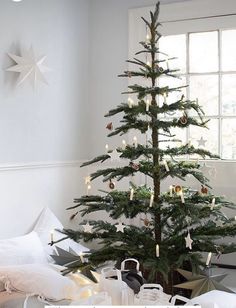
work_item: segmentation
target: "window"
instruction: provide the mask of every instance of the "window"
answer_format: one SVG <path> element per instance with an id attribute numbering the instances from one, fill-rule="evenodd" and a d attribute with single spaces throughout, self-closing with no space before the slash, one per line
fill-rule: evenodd
<path id="1" fill-rule="evenodd" d="M 163 36 L 160 41 L 160 50 L 166 53 L 170 56 L 175 56 L 178 58 L 169 62 L 170 68 L 179 68 L 182 81 L 190 86 L 186 90 L 186 97 L 194 100 L 198 98 L 200 104 L 203 108 L 206 118 L 211 119 L 208 124 L 209 130 L 202 129 L 197 127 L 192 127 L 186 130 L 186 141 L 191 141 L 195 146 L 199 146 L 199 140 L 206 141 L 205 145 L 211 152 L 219 154 L 223 159 L 236 159 L 236 56 L 236 47 L 234 43 L 236 40 L 236 28 L 229 30 L 217 30 L 213 31 L 189 33 L 177 35 Z M 168 99 L 173 102 L 173 95 Z M 170 80 L 164 82 L 170 82 Z"/>
<path id="2" fill-rule="evenodd" d="M 160 85 L 167 84 L 171 86 L 188 85 L 185 91 L 186 97 L 194 100 L 197 98 L 205 113 L 205 117 L 210 120 L 208 124 L 209 130 L 197 127 L 191 127 L 186 130 L 181 132 L 180 138 L 184 141 L 190 141 L 195 146 L 200 146 L 204 147 L 224 159 L 232 160 L 236 160 L 236 48 L 236 20 L 232 13 L 236 11 L 236 5 L 235 1 L 227 0 L 228 6 L 224 5 L 221 0 L 208 0 L 204 7 L 199 6 L 196 2 L 167 5 L 161 6 L 161 13 L 160 18 L 162 22 L 161 32 L 163 36 L 160 41 L 160 50 L 166 53 L 171 57 L 178 57 L 169 61 L 170 68 L 175 68 L 180 69 L 181 80 L 173 80 L 173 78 L 164 78 L 160 81 Z M 149 8 L 141 8 L 130 12 L 130 26 L 129 55 L 133 58 L 134 52 L 138 50 L 138 42 L 142 40 L 145 36 L 146 30 L 142 24 L 143 29 L 137 29 L 141 23 L 138 19 L 139 16 L 147 17 L 149 13 Z M 170 95 L 169 101 L 180 97 L 179 93 Z"/>

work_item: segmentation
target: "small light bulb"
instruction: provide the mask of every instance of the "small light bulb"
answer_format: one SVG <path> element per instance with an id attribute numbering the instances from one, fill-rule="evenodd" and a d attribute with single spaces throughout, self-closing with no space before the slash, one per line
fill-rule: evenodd
<path id="1" fill-rule="evenodd" d="M 21 2 L 23 0 L 11 0 L 14 2 Z"/>
<path id="2" fill-rule="evenodd" d="M 151 66 L 151 65 L 150 61 L 147 61 L 146 64 L 147 66 Z"/>

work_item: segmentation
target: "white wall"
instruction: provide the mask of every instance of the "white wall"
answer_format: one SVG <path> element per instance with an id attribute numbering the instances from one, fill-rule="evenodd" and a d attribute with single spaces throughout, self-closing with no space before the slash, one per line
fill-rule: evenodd
<path id="1" fill-rule="evenodd" d="M 71 205 L 74 197 L 80 195 L 80 181 L 83 181 L 82 172 L 75 161 L 86 158 L 89 152 L 86 133 L 88 126 L 87 118 L 89 113 L 88 94 L 89 6 L 89 0 L 25 0 L 16 4 L 10 0 L 0 0 L 0 61 L 1 65 L 0 76 L 0 238 L 23 234 L 29 230 L 44 206 L 50 206 L 64 223 L 68 225 L 68 216 L 64 208 Z M 16 79 L 14 73 L 4 71 L 14 63 L 7 57 L 8 52 L 19 54 L 21 48 L 28 48 L 32 45 L 37 55 L 47 54 L 45 64 L 53 70 L 45 74 L 49 85 L 39 84 L 35 91 L 28 82 L 17 88 L 14 86 Z"/>
<path id="2" fill-rule="evenodd" d="M 89 26 L 88 21 L 89 1 L 83 0 L 25 0 L 19 3 L 15 3 L 10 0 L 0 0 L 0 59 L 1 63 L 0 82 L 0 164 L 3 163 L 74 160 L 87 157 L 86 137 L 84 133 L 88 123 L 83 119 L 87 116 L 88 110 L 87 98 L 88 92 L 88 40 Z M 45 64 L 53 70 L 45 74 L 49 85 L 39 84 L 35 92 L 28 82 L 14 89 L 15 73 L 3 71 L 14 63 L 9 58 L 7 52 L 19 54 L 21 49 L 27 49 L 32 45 L 38 57 L 43 54 L 47 55 Z"/>

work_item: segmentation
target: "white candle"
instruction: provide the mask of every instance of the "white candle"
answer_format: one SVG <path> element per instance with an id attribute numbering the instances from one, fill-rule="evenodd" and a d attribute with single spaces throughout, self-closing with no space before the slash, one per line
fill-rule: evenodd
<path id="1" fill-rule="evenodd" d="M 211 205 L 211 209 L 212 211 L 215 205 L 215 198 L 213 198 L 212 201 Z"/>
<path id="2" fill-rule="evenodd" d="M 83 253 L 80 253 L 79 255 L 82 263 L 86 262 L 84 260 Z"/>
<path id="3" fill-rule="evenodd" d="M 130 193 L 130 199 L 132 202 L 134 194 L 134 190 L 135 189 L 131 188 Z"/>
<path id="4" fill-rule="evenodd" d="M 150 36 L 147 32 L 146 37 L 146 42 L 149 42 L 150 40 Z"/>
<path id="5" fill-rule="evenodd" d="M 150 104 L 150 100 L 148 99 L 147 98 L 145 104 L 146 102 L 146 112 L 150 111 L 149 110 Z"/>
<path id="6" fill-rule="evenodd" d="M 138 143 L 137 142 L 137 137 L 135 135 L 133 138 L 134 147 L 137 148 Z"/>
<path id="7" fill-rule="evenodd" d="M 209 265 L 211 261 L 212 255 L 211 251 L 209 254 L 208 252 L 208 256 L 206 262 L 206 266 L 210 266 Z"/>
<path id="8" fill-rule="evenodd" d="M 124 150 L 126 147 L 126 142 L 123 138 L 122 143 L 122 149 Z"/>
<path id="9" fill-rule="evenodd" d="M 235 222 L 236 220 L 236 215 L 235 217 Z"/>
<path id="10" fill-rule="evenodd" d="M 159 257 L 160 255 L 159 246 L 160 245 L 156 244 L 156 257 Z"/>
<path id="11" fill-rule="evenodd" d="M 87 194 L 88 196 L 91 189 L 91 184 L 88 184 L 87 187 Z"/>
<path id="12" fill-rule="evenodd" d="M 166 160 L 163 160 L 164 165 L 167 172 L 171 171 L 170 170 Z"/>
<path id="13" fill-rule="evenodd" d="M 173 195 L 173 186 L 171 184 L 169 188 L 170 192 L 170 197 L 174 196 Z"/>
<path id="14" fill-rule="evenodd" d="M 108 154 L 109 149 L 109 145 L 107 144 L 106 143 L 105 148 L 105 149 Z"/>
<path id="15" fill-rule="evenodd" d="M 167 102 L 167 94 L 165 93 L 163 94 L 164 100 L 165 105 Z"/>
<path id="16" fill-rule="evenodd" d="M 179 194 L 181 198 L 181 202 L 184 203 L 185 203 L 183 192 L 181 191 Z"/>
<path id="17" fill-rule="evenodd" d="M 86 185 L 90 183 L 91 179 L 91 177 L 90 176 L 86 176 L 85 179 L 85 183 Z"/>
<path id="18" fill-rule="evenodd" d="M 149 207 L 152 207 L 153 205 L 154 198 L 154 194 L 152 191 L 150 198 Z"/>
<path id="19" fill-rule="evenodd" d="M 54 230 L 51 230 L 50 232 L 50 236 L 51 244 L 54 240 Z"/>
<path id="20" fill-rule="evenodd" d="M 129 97 L 128 100 L 128 101 L 129 108 L 133 108 L 131 107 L 135 104 L 134 103 L 133 99 Z"/>
<path id="21" fill-rule="evenodd" d="M 148 60 L 146 63 L 147 66 L 151 67 L 151 62 Z"/>

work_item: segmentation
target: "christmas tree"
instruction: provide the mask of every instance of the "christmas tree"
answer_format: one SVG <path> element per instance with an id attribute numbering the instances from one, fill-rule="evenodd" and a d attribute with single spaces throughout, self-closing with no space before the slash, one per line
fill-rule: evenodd
<path id="1" fill-rule="evenodd" d="M 178 139 L 172 131 L 176 128 L 184 129 L 190 126 L 207 127 L 207 121 L 197 100 L 186 99 L 182 93 L 183 87 L 160 86 L 159 81 L 161 77 L 179 78 L 178 70 L 169 68 L 170 57 L 160 51 L 158 45 L 160 38 L 158 17 L 159 11 L 159 3 L 157 3 L 154 12 L 150 12 L 150 20 L 142 19 L 147 29 L 147 36 L 145 41 L 140 42 L 141 50 L 137 52 L 135 58 L 126 62 L 138 69 L 128 69 L 120 77 L 126 77 L 131 81 L 137 77 L 144 80 L 145 85 L 133 83 L 128 86 L 128 101 L 109 111 L 106 117 L 111 117 L 118 114 L 122 116 L 120 126 L 113 128 L 112 121 L 106 126 L 110 131 L 108 136 L 123 135 L 135 130 L 146 136 L 146 142 L 139 144 L 136 137 L 133 144 L 123 143 L 122 147 L 118 147 L 105 153 L 82 165 L 86 166 L 97 162 L 123 161 L 124 165 L 102 169 L 96 171 L 86 178 L 86 184 L 89 190 L 91 181 L 97 178 L 109 183 L 110 191 L 101 193 L 101 195 L 86 195 L 74 200 L 75 205 L 69 208 L 79 212 L 84 216 L 106 210 L 113 222 L 85 220 L 81 223 L 82 227 L 77 231 L 68 229 L 62 231 L 65 235 L 78 242 L 82 240 L 86 242 L 98 240 L 100 244 L 99 248 L 88 256 L 88 262 L 93 266 L 98 266 L 109 260 L 113 260 L 119 262 L 129 257 L 138 259 L 147 274 L 149 281 L 168 280 L 168 275 L 178 268 L 183 268 L 188 264 L 192 270 L 197 272 L 200 265 L 206 263 L 202 257 L 202 252 L 221 254 L 226 254 L 236 251 L 236 245 L 225 240 L 223 244 L 216 241 L 220 239 L 235 236 L 236 232 L 235 220 L 225 216 L 221 209 L 226 207 L 235 209 L 235 205 L 218 196 L 214 196 L 211 192 L 208 179 L 204 176 L 200 169 L 201 165 L 198 159 L 185 159 L 185 157 L 196 157 L 200 159 L 219 158 L 202 147 L 197 148 L 190 144 L 177 144 Z M 161 191 L 161 183 L 168 177 L 186 181 L 186 176 L 193 176 L 199 183 L 200 190 L 180 185 L 172 185 L 168 191 Z M 120 181 L 125 178 L 141 174 L 150 180 L 150 185 L 144 185 L 138 186 L 131 182 L 126 191 L 121 191 L 114 189 L 114 180 Z M 167 104 L 167 96 L 173 92 L 179 93 L 179 99 Z M 144 214 L 145 218 L 141 227 L 131 223 L 138 216 Z M 145 55 L 147 62 L 138 58 Z M 136 103 L 131 99 L 131 95 L 136 96 Z M 77 267 L 84 267 L 83 262 Z M 127 225 L 126 218 L 131 222 Z"/>

